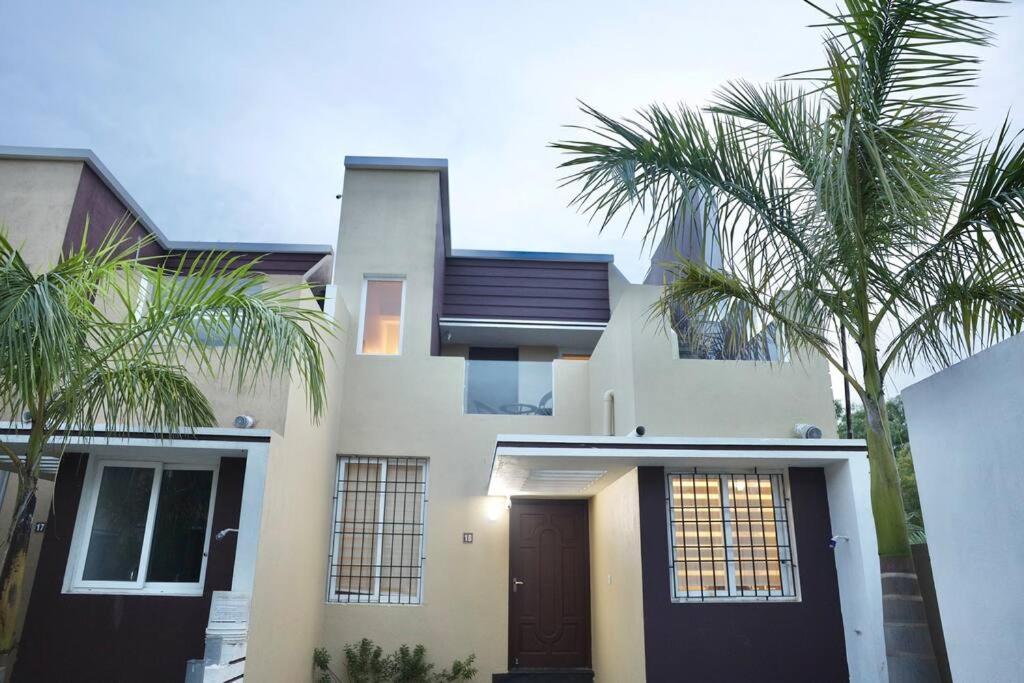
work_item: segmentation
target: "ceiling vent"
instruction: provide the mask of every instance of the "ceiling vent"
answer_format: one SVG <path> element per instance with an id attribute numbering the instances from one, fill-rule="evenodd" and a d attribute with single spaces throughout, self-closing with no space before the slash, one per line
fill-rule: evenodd
<path id="1" fill-rule="evenodd" d="M 606 474 L 606 470 L 563 470 L 531 469 L 528 476 L 522 486 L 523 493 L 553 494 L 576 494 L 583 493 Z"/>

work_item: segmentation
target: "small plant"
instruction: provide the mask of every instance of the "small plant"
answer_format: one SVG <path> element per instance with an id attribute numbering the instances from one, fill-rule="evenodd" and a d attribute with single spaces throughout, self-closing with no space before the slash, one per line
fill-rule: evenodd
<path id="1" fill-rule="evenodd" d="M 346 645 L 344 651 L 346 662 L 346 672 L 351 683 L 381 683 L 392 680 L 390 674 L 392 667 L 391 661 L 392 657 L 384 657 L 382 649 L 367 638 L 363 638 L 357 645 Z"/>
<path id="2" fill-rule="evenodd" d="M 316 683 L 340 683 L 342 679 L 335 673 L 330 668 L 331 657 L 326 648 L 316 648 L 313 655 L 314 675 Z"/>
<path id="3" fill-rule="evenodd" d="M 437 680 L 446 683 L 451 683 L 459 681 L 469 681 L 473 679 L 477 673 L 477 669 L 472 665 L 475 661 L 475 654 L 470 654 L 466 659 L 454 661 L 450 670 L 446 669 L 437 675 Z"/>
<path id="4" fill-rule="evenodd" d="M 411 651 L 408 645 L 402 644 L 394 654 L 389 657 L 391 661 L 391 679 L 397 683 L 431 683 L 435 678 L 432 674 L 435 665 L 426 661 L 426 649 L 422 644 L 418 644 Z"/>
<path id="5" fill-rule="evenodd" d="M 427 660 L 425 645 L 419 644 L 413 647 L 403 644 L 392 654 L 384 657 L 382 648 L 364 637 L 359 643 L 346 645 L 344 649 L 346 665 L 346 676 L 344 680 L 329 668 L 331 657 L 325 648 L 315 648 L 313 656 L 315 683 L 399 683 L 456 683 L 460 681 L 471 681 L 478 672 L 473 665 L 476 659 L 475 654 L 471 654 L 463 660 L 455 659 L 450 668 L 435 673 L 435 665 Z"/>

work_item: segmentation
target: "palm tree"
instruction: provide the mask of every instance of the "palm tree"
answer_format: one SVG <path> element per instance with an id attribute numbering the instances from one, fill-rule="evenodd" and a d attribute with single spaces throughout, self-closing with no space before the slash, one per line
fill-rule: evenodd
<path id="1" fill-rule="evenodd" d="M 16 615 L 20 601 L 42 455 L 59 453 L 65 437 L 76 429 L 88 429 L 103 421 L 109 431 L 138 427 L 158 434 L 216 424 L 212 407 L 196 383 L 197 378 L 229 377 L 239 391 L 250 390 L 259 378 L 285 379 L 295 374 L 304 385 L 311 414 L 318 420 L 325 410 L 326 393 L 322 344 L 334 331 L 329 318 L 323 315 L 304 285 L 272 285 L 248 263 L 241 263 L 222 253 L 203 253 L 186 266 L 169 267 L 158 260 L 137 258 L 140 242 L 126 238 L 132 226 L 122 219 L 98 248 L 88 249 L 84 241 L 46 272 L 32 272 L 17 249 L 0 233 L 0 415 L 22 417 L 32 426 L 22 453 L 0 440 L 0 450 L 17 476 L 17 503 L 0 580 L 0 650 L 7 652 L 14 646 Z"/>
<path id="2" fill-rule="evenodd" d="M 886 409 L 885 384 L 890 371 L 919 362 L 942 367 L 980 347 L 1021 330 L 1024 311 L 1024 148 L 1007 121 L 993 137 L 981 138 L 956 121 L 956 113 L 966 107 L 962 92 L 976 80 L 980 59 L 973 53 L 991 42 L 990 17 L 975 13 L 967 3 L 947 0 L 847 0 L 834 12 L 822 9 L 826 66 L 759 87 L 743 81 L 726 84 L 707 109 L 650 107 L 621 122 L 585 105 L 587 140 L 559 142 L 552 146 L 568 154 L 566 183 L 576 186 L 573 204 L 601 221 L 602 229 L 616 216 L 643 219 L 645 240 L 675 228 L 683 216 L 699 213 L 707 228 L 703 239 L 720 244 L 723 267 L 682 259 L 674 263 L 658 309 L 675 320 L 725 325 L 737 350 L 772 333 L 787 348 L 821 353 L 847 379 L 866 409 L 873 512 L 880 556 L 909 556 L 907 529 Z M 848 334 L 860 356 L 860 373 L 845 370 L 836 340 Z M 679 324 L 694 344 L 709 325 Z"/>

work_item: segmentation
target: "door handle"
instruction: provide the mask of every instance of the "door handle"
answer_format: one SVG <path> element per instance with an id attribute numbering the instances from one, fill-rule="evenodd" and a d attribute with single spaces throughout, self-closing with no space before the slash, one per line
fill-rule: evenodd
<path id="1" fill-rule="evenodd" d="M 517 592 L 518 586 L 524 585 L 525 582 L 521 580 L 516 577 L 512 577 L 512 589 L 514 593 Z"/>

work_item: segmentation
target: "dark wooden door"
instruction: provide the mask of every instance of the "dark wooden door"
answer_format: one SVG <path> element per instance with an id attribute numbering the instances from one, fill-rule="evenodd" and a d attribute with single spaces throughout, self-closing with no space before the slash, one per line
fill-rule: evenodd
<path id="1" fill-rule="evenodd" d="M 590 631 L 589 535 L 587 500 L 513 499 L 510 517 L 509 663 L 511 668 L 589 668 L 591 664 Z"/>

